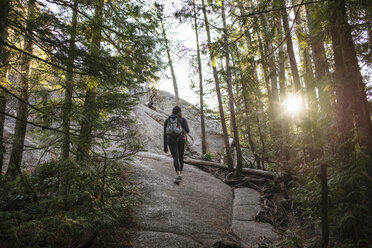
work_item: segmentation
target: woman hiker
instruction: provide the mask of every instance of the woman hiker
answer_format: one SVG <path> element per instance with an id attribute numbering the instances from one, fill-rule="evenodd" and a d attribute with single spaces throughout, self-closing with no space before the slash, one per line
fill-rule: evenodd
<path id="1" fill-rule="evenodd" d="M 186 133 L 190 132 L 186 119 L 182 117 L 181 109 L 179 106 L 175 106 L 172 111 L 172 115 L 165 120 L 164 127 L 164 152 L 167 153 L 168 151 L 168 145 L 173 159 L 174 168 L 177 174 L 176 178 L 175 178 L 174 182 L 180 182 L 182 179 L 182 173 L 184 162 L 183 158 L 184 154 L 184 150 L 186 141 Z"/>

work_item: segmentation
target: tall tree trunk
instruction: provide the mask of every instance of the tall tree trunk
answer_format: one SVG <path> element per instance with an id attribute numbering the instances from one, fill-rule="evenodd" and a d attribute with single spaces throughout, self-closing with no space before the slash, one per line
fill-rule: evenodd
<path id="1" fill-rule="evenodd" d="M 296 27 L 297 38 L 299 42 L 300 46 L 300 50 L 303 64 L 303 77 L 305 85 L 306 91 L 306 97 L 308 105 L 307 112 L 306 121 L 304 126 L 306 149 L 309 154 L 309 161 L 313 161 L 319 153 L 319 149 L 318 149 L 315 141 L 315 137 L 319 137 L 319 133 L 317 131 L 317 125 L 316 127 L 318 112 L 318 103 L 315 88 L 315 81 L 310 54 L 310 47 L 306 44 L 308 44 L 308 40 L 304 30 L 302 18 L 302 14 L 300 10 L 298 10 L 299 13 L 297 18 Z"/>
<path id="2" fill-rule="evenodd" d="M 231 125 L 233 130 L 235 147 L 236 151 L 237 159 L 237 164 L 235 173 L 235 177 L 239 177 L 241 176 L 242 168 L 242 156 L 239 137 L 239 134 L 236 122 L 234 101 L 234 97 L 232 89 L 232 85 L 231 81 L 232 79 L 230 63 L 230 56 L 228 38 L 228 32 L 226 22 L 225 10 L 224 5 L 225 1 L 221 0 L 221 6 L 223 23 L 224 43 L 224 49 L 226 61 L 226 77 L 229 99 L 230 115 L 231 121 Z"/>
<path id="3" fill-rule="evenodd" d="M 337 100 L 337 117 L 338 129 L 340 134 L 339 138 L 340 148 L 340 155 L 346 164 L 354 148 L 353 139 L 353 119 L 354 115 L 353 110 L 352 92 L 354 91 L 354 87 L 353 80 L 350 80 L 348 75 L 346 75 L 346 70 L 342 50 L 342 42 L 345 42 L 345 37 L 341 36 L 341 31 L 346 31 L 338 29 L 344 28 L 342 18 L 340 16 L 342 12 L 336 4 L 332 4 L 328 7 L 332 8 L 332 14 L 330 15 L 331 31 L 333 51 L 334 54 L 335 68 L 336 96 Z"/>
<path id="4" fill-rule="evenodd" d="M 255 98 L 256 101 L 255 108 L 257 114 L 256 115 L 256 119 L 257 127 L 261 144 L 262 149 L 261 150 L 262 161 L 261 162 L 261 168 L 264 169 L 266 169 L 265 168 L 266 148 L 264 138 L 264 134 L 263 134 L 260 122 L 259 113 L 263 114 L 263 105 L 259 100 L 257 96 Z"/>
<path id="5" fill-rule="evenodd" d="M 332 83 L 331 80 L 331 75 L 329 69 L 329 64 L 327 60 L 324 45 L 324 32 L 321 27 L 321 24 L 317 22 L 317 16 L 315 16 L 319 9 L 318 5 L 306 5 L 306 9 L 308 24 L 309 34 L 309 38 L 314 64 L 316 82 L 316 87 L 318 88 L 320 105 L 322 113 L 326 113 L 330 111 L 331 106 L 330 101 L 330 96 L 329 89 Z"/>
<path id="6" fill-rule="evenodd" d="M 203 84 L 202 69 L 200 51 L 199 36 L 198 31 L 197 16 L 195 0 L 193 0 L 193 5 L 194 21 L 195 31 L 197 50 L 198 69 L 199 77 L 199 85 L 200 105 L 200 113 L 201 125 L 202 145 L 202 154 L 206 154 L 207 150 L 206 145 L 206 135 L 205 128 L 204 107 L 203 95 L 204 97 L 203 89 Z"/>
<path id="7" fill-rule="evenodd" d="M 269 54 L 268 59 L 268 65 L 270 70 L 269 75 L 270 80 L 271 84 L 271 104 L 270 102 L 272 116 L 271 117 L 272 125 L 271 131 L 272 139 L 278 143 L 280 143 L 278 139 L 280 134 L 280 123 L 278 118 L 279 112 L 279 96 L 278 87 L 277 70 L 277 66 L 275 60 L 275 55 L 273 51 L 272 42 L 273 35 L 268 29 L 268 23 L 264 15 L 261 19 L 264 31 L 264 35 L 265 45 L 266 49 Z"/>
<path id="8" fill-rule="evenodd" d="M 268 68 L 266 60 L 265 55 L 264 47 L 260 38 L 258 38 L 258 42 L 259 46 L 261 61 L 262 68 L 264 80 L 267 93 L 267 97 L 269 102 L 269 108 L 268 112 L 269 114 L 269 118 L 272 119 L 273 117 L 273 107 L 272 103 L 273 103 L 272 99 L 272 95 L 270 87 L 270 84 L 268 76 Z M 257 35 L 259 35 L 258 33 Z"/>
<path id="9" fill-rule="evenodd" d="M 207 14 L 206 8 L 204 0 L 202 0 L 202 6 L 205 24 L 207 35 L 207 40 L 208 44 L 211 63 L 212 66 L 214 79 L 215 83 L 216 91 L 218 102 L 221 121 L 221 125 L 223 130 L 224 140 L 226 153 L 228 166 L 229 171 L 231 172 L 234 170 L 233 165 L 233 160 L 229 142 L 228 134 L 223 107 L 220 85 L 218 74 L 215 62 L 215 59 L 211 45 L 211 38 L 208 19 Z"/>
<path id="10" fill-rule="evenodd" d="M 261 158 L 257 155 L 252 136 L 251 130 L 247 124 L 248 127 L 247 132 L 250 146 L 255 157 L 257 163 L 257 167 L 261 169 Z M 252 40 L 250 32 L 247 28 L 247 18 L 243 16 L 242 20 L 243 20 L 242 25 L 245 33 L 244 37 L 249 50 L 252 46 Z M 253 84 L 258 84 L 259 81 L 257 71 L 256 64 L 254 64 L 254 55 L 251 55 L 251 58 L 249 60 L 251 65 L 249 69 L 250 69 L 248 73 L 253 75 Z M 255 115 L 258 126 L 259 135 L 262 147 L 261 156 L 265 158 L 265 146 L 264 141 L 261 130 L 258 111 L 258 107 L 256 104 L 256 113 Z M 266 78 L 264 80 L 267 87 L 269 102 L 271 102 L 271 94 L 270 89 L 268 85 L 267 72 L 267 66 L 263 64 L 264 77 Z M 238 5 L 241 15 L 244 16 L 247 15 L 242 1 L 238 1 Z M 249 110 L 247 100 L 245 94 L 248 93 L 244 93 L 245 98 L 244 102 L 247 114 Z M 243 91 L 248 92 L 246 85 L 242 81 L 243 87 Z M 261 91 L 257 86 L 257 90 L 259 93 L 260 98 L 261 96 Z M 264 160 L 262 160 L 262 169 L 264 166 Z M 262 42 L 259 40 L 260 44 Z M 242 71 L 242 68 L 239 69 Z"/>
<path id="11" fill-rule="evenodd" d="M 5 147 L 3 143 L 4 133 L 5 116 L 4 114 L 0 114 L 0 174 L 1 174 L 3 166 L 4 155 L 6 151 L 5 152 Z M 4 113 L 6 110 L 6 92 L 2 89 L 0 89 L 0 109 L 1 113 Z M 4 68 L 0 68 L 0 83 L 3 85 L 5 85 L 7 80 L 7 72 L 6 68 L 2 67 Z"/>
<path id="12" fill-rule="evenodd" d="M 332 11 L 330 16 L 332 43 L 335 60 L 335 69 L 337 88 L 338 117 L 340 122 L 339 126 L 341 132 L 345 133 L 340 140 L 343 145 L 341 152 L 346 152 L 342 155 L 347 161 L 350 157 L 344 157 L 350 155 L 354 148 L 351 141 L 353 137 L 353 116 L 357 132 L 358 142 L 362 150 L 370 157 L 370 161 L 372 161 L 372 126 L 364 84 L 359 68 L 354 44 L 351 33 L 351 29 L 348 23 L 344 0 L 341 0 L 333 2 L 329 2 L 329 6 Z M 368 180 L 369 184 L 367 186 L 370 206 L 372 206 L 372 181 Z M 369 162 L 367 166 L 367 175 L 372 179 L 372 162 Z"/>
<path id="13" fill-rule="evenodd" d="M 294 90 L 297 94 L 300 91 L 301 87 L 300 79 L 297 64 L 293 47 L 292 37 L 290 33 L 289 23 L 288 19 L 288 15 L 285 9 L 282 12 L 282 20 L 285 34 L 289 34 L 288 35 L 286 42 L 287 47 L 287 51 L 289 58 L 292 75 L 293 81 Z M 285 0 L 280 0 L 280 4 L 281 8 L 285 8 L 286 6 Z"/>
<path id="14" fill-rule="evenodd" d="M 0 117 L 0 175 L 2 172 L 4 155 L 6 151 L 5 152 L 5 147 L 3 143 L 4 134 L 5 114 L 1 114 L 6 112 L 6 92 L 2 89 L 0 89 L 0 112 L 1 110 Z M 1 58 L 0 65 L 0 82 L 3 86 L 7 85 L 8 64 L 8 60 L 9 54 L 6 49 L 0 41 L 0 60 Z M 7 18 L 9 10 L 9 1 L 4 1 L 4 6 L 0 6 L 0 7 L 5 8 L 0 10 L 1 26 L 0 35 L 0 39 L 4 40 L 8 37 L 7 26 Z"/>
<path id="15" fill-rule="evenodd" d="M 88 77 L 88 81 L 85 98 L 84 107 L 84 115 L 81 122 L 81 128 L 79 138 L 79 142 L 77 152 L 77 160 L 80 161 L 85 159 L 88 155 L 91 148 L 92 142 L 92 134 L 94 123 L 98 117 L 96 102 L 97 89 L 99 81 L 96 77 L 98 73 L 98 65 L 93 65 L 91 69 L 93 75 Z M 92 35 L 92 40 L 90 48 L 91 53 L 95 58 L 99 53 L 101 40 L 102 38 L 101 30 L 101 26 L 103 22 L 103 12 L 104 0 L 98 0 L 96 4 L 94 20 Z"/>
<path id="16" fill-rule="evenodd" d="M 290 158 L 289 147 L 289 132 L 288 134 L 289 124 L 287 120 L 288 119 L 282 117 L 280 118 L 281 132 L 281 139 L 282 143 L 280 151 L 281 158 L 284 163 L 288 163 Z M 278 63 L 280 95 L 280 103 L 284 102 L 287 96 L 286 95 L 286 88 L 285 65 L 285 54 L 283 46 L 279 46 L 279 58 Z M 278 25 L 278 33 L 279 43 L 283 38 L 283 32 L 281 23 L 279 20 Z"/>
<path id="17" fill-rule="evenodd" d="M 7 30 L 8 22 L 8 17 L 10 9 L 10 0 L 3 0 L 0 4 L 0 41 L 6 41 L 8 34 Z M 6 65 L 8 62 L 8 54 L 2 42 L 0 42 L 0 81 L 4 86 L 7 79 L 7 72 Z M 3 142 L 3 138 L 4 126 L 5 116 L 2 114 L 0 114 L 0 173 L 1 175 L 3 164 L 3 160 L 5 149 Z M 0 89 L 0 111 L 5 112 L 6 108 L 6 94 L 4 90 Z"/>
<path id="18" fill-rule="evenodd" d="M 8 15 L 9 15 L 10 7 L 10 0 L 2 0 L 0 4 L 0 40 L 3 41 L 5 41 L 7 37 Z M 6 50 L 4 49 L 4 45 L 1 41 L 0 43 L 0 69 L 5 65 L 7 60 L 6 57 Z"/>
<path id="19" fill-rule="evenodd" d="M 254 156 L 257 163 L 257 168 L 261 168 L 260 158 L 257 156 L 256 147 L 253 140 L 253 136 L 252 131 L 249 124 L 249 114 L 250 110 L 248 104 L 249 103 L 253 104 L 249 101 L 247 96 L 248 92 L 246 85 L 244 81 L 242 81 L 242 93 L 244 105 L 244 111 L 246 115 L 245 128 L 246 133 L 248 138 L 248 142 L 250 146 L 252 152 Z M 258 113 L 255 114 L 258 115 Z"/>
<path id="20" fill-rule="evenodd" d="M 236 125 L 242 128 L 240 129 L 243 130 L 243 134 L 247 134 L 248 142 L 249 146 L 257 164 L 257 168 L 261 168 L 261 161 L 257 153 L 256 147 L 254 143 L 252 131 L 250 125 L 250 115 L 251 109 L 249 108 L 252 104 L 248 97 L 249 93 L 248 89 L 247 84 L 250 79 L 246 78 L 244 71 L 241 65 L 242 65 L 238 48 L 236 43 L 233 43 L 233 48 L 234 53 L 231 53 L 232 59 L 233 67 L 239 68 L 239 75 L 235 75 L 241 77 L 236 83 L 236 89 L 237 101 L 236 103 L 237 111 L 240 115 L 241 124 Z M 236 53 L 236 59 L 232 56 Z M 256 111 L 256 117 L 258 114 Z M 240 96 L 238 95 L 241 91 Z M 241 87 L 241 90 L 238 89 Z M 244 116 L 245 113 L 245 118 Z"/>
<path id="21" fill-rule="evenodd" d="M 257 30 L 256 35 L 257 37 L 260 54 L 262 68 L 265 85 L 266 90 L 267 92 L 267 96 L 269 104 L 268 112 L 269 120 L 273 120 L 273 111 L 274 107 L 273 103 L 272 92 L 270 86 L 269 72 L 267 71 L 269 70 L 268 65 L 267 58 L 266 54 L 268 53 L 266 47 L 263 45 L 261 37 L 262 36 Z M 262 133 L 259 117 L 259 115 L 256 115 L 256 120 L 261 142 L 262 148 L 262 168 L 264 168 L 264 161 L 266 157 L 266 153 L 264 140 L 263 131 Z M 270 131 L 270 135 L 273 136 L 273 131 L 272 127 L 269 128 Z M 263 111 L 263 107 L 261 103 L 260 109 Z M 256 107 L 256 113 L 257 111 L 259 106 L 257 104 Z M 266 20 L 261 21 L 265 21 L 261 23 L 266 24 Z"/>
<path id="22" fill-rule="evenodd" d="M 64 104 L 62 110 L 63 128 L 64 136 L 62 146 L 62 158 L 65 159 L 69 158 L 70 146 L 70 116 L 72 105 L 73 80 L 73 65 L 75 58 L 75 48 L 76 36 L 77 18 L 78 4 L 78 0 L 74 1 L 73 13 L 71 23 L 71 30 L 69 46 L 69 58 L 67 66 L 67 72 L 65 86 L 66 89 L 65 94 Z"/>
<path id="23" fill-rule="evenodd" d="M 11 178 L 15 178 L 21 170 L 21 164 L 23 155 L 24 143 L 26 132 L 27 127 L 28 109 L 27 103 L 29 99 L 29 83 L 31 66 L 32 60 L 30 56 L 24 54 L 22 59 L 23 59 L 21 67 L 20 92 L 20 97 L 23 102 L 19 101 L 18 103 L 17 116 L 18 119 L 16 121 L 13 142 L 7 174 Z M 27 7 L 28 15 L 26 28 L 28 35 L 25 39 L 24 44 L 24 50 L 30 54 L 32 54 L 33 50 L 33 35 L 32 35 L 34 28 L 34 19 L 36 8 L 36 0 L 29 0 Z"/>
<path id="24" fill-rule="evenodd" d="M 165 29 L 163 17 L 163 13 L 161 12 L 159 15 L 160 20 L 162 29 L 162 34 L 165 45 L 166 50 L 168 59 L 168 64 L 170 68 L 171 72 L 173 85 L 175 94 L 178 103 L 179 101 L 179 96 L 177 83 L 172 61 L 170 51 L 169 42 L 167 38 Z"/>

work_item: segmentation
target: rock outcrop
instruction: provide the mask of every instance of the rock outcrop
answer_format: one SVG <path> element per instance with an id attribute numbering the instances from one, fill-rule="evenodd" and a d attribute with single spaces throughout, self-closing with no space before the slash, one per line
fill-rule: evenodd
<path id="1" fill-rule="evenodd" d="M 150 90 L 140 97 L 140 101 L 135 107 L 133 113 L 133 118 L 137 119 L 139 132 L 144 142 L 144 145 L 147 150 L 151 152 L 163 152 L 163 127 L 165 119 L 170 115 L 174 106 L 179 105 L 182 109 L 182 114 L 187 120 L 190 128 L 190 132 L 188 136 L 188 140 L 191 152 L 196 152 L 201 153 L 201 132 L 200 113 L 193 105 L 184 100 L 180 99 L 178 104 L 175 96 L 167 92 L 158 90 Z M 214 120 L 206 119 L 205 124 L 206 128 L 207 144 L 208 151 L 209 151 L 218 156 L 223 153 L 224 149 L 222 131 L 221 127 L 219 122 Z"/>
<path id="2" fill-rule="evenodd" d="M 252 189 L 245 188 L 232 190 L 229 186 L 213 176 L 189 164 L 184 164 L 183 181 L 179 184 L 173 184 L 175 174 L 171 157 L 163 153 L 163 123 L 177 103 L 174 95 L 161 91 L 147 93 L 142 96 L 133 113 L 138 123 L 138 127 L 146 148 L 148 152 L 139 153 L 133 168 L 135 181 L 137 182 L 139 193 L 142 197 L 142 201 L 140 205 L 135 211 L 134 219 L 136 224 L 137 232 L 133 235 L 134 247 L 211 247 L 224 241 L 228 233 L 234 233 L 238 238 L 239 247 L 252 247 L 263 237 L 274 239 L 278 236 L 272 231 L 272 226 L 265 223 L 259 223 L 255 221 L 255 216 L 260 209 L 260 196 L 258 192 Z M 183 110 L 183 115 L 188 121 L 191 130 L 189 139 L 191 152 L 201 152 L 201 137 L 199 112 L 195 107 L 182 99 L 179 104 Z M 208 150 L 215 154 L 222 154 L 224 149 L 222 131 L 218 122 L 206 119 L 206 125 Z M 221 247 L 238 247 L 238 246 L 217 246 Z"/>
<path id="3" fill-rule="evenodd" d="M 154 155 L 149 153 L 145 154 L 141 153 L 139 158 L 135 162 L 134 170 L 135 179 L 138 185 L 139 193 L 143 198 L 142 202 L 135 212 L 135 221 L 139 230 L 134 237 L 134 247 L 209 247 L 229 230 L 231 226 L 231 217 L 232 211 L 233 193 L 230 187 L 209 174 L 189 165 L 185 165 L 184 175 L 184 180 L 179 184 L 174 184 L 173 181 L 175 174 L 171 158 L 164 155 Z"/>

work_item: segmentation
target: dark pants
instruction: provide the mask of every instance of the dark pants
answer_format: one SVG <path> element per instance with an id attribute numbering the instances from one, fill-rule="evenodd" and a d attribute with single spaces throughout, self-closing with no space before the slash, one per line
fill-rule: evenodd
<path id="1" fill-rule="evenodd" d="M 184 162 L 183 158 L 184 154 L 185 140 L 182 139 L 175 143 L 168 143 L 169 148 L 171 152 L 172 158 L 173 156 L 173 161 L 174 167 L 176 171 L 182 171 L 183 169 Z"/>

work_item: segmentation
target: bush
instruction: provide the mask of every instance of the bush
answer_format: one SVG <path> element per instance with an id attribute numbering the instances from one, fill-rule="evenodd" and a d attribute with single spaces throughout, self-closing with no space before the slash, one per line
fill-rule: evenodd
<path id="1" fill-rule="evenodd" d="M 201 159 L 207 161 L 211 161 L 214 157 L 214 155 L 212 153 L 208 152 L 206 153 L 202 155 L 201 154 Z"/>
<path id="2" fill-rule="evenodd" d="M 132 195 L 133 187 L 122 179 L 123 168 L 119 165 L 114 163 L 107 164 L 105 168 L 102 164 L 92 164 L 76 163 L 69 160 L 64 161 L 47 163 L 37 167 L 34 175 L 30 176 L 26 175 L 13 181 L 8 181 L 3 177 L 0 183 L 0 247 L 73 247 L 77 246 L 102 229 L 109 229 L 119 224 L 124 224 L 128 222 L 131 208 L 135 202 Z"/>
<path id="3" fill-rule="evenodd" d="M 371 247 L 372 243 L 371 232 L 372 234 L 372 215 L 368 200 L 367 187 L 369 179 L 366 175 L 366 169 L 371 160 L 358 149 L 347 164 L 342 165 L 342 163 L 336 159 L 329 159 L 328 164 L 328 214 L 330 234 L 332 247 Z M 320 236 L 321 232 L 321 207 L 321 190 L 320 179 L 318 176 L 320 165 L 320 161 L 314 161 L 314 162 L 297 168 L 298 181 L 292 182 L 291 195 L 299 207 L 306 226 L 311 227 L 312 231 Z"/>

